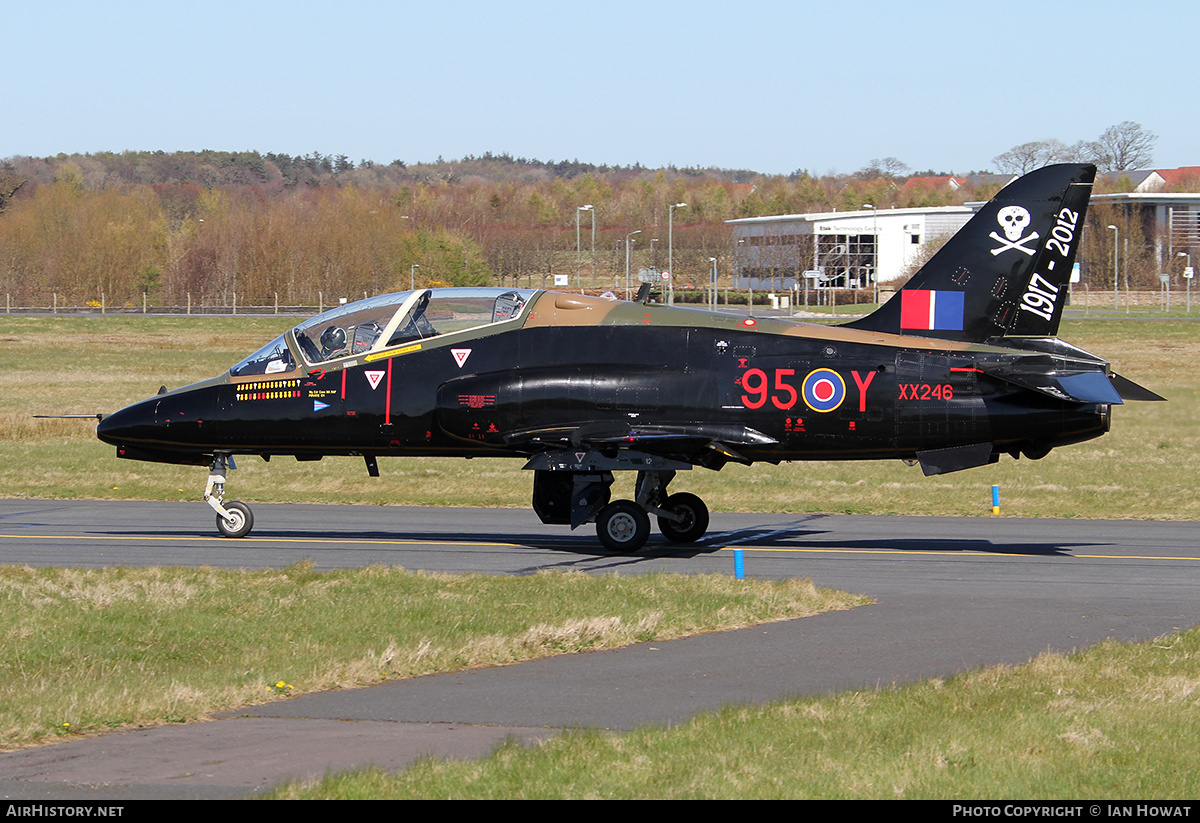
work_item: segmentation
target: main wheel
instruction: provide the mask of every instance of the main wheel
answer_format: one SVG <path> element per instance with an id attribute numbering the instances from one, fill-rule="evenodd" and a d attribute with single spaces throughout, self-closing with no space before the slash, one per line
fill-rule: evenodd
<path id="1" fill-rule="evenodd" d="M 704 536 L 709 524 L 709 513 L 703 501 L 692 493 L 677 493 L 667 497 L 660 508 L 676 515 L 679 519 L 674 521 L 662 516 L 657 517 L 659 527 L 664 536 L 673 542 L 687 543 L 694 542 Z"/>
<path id="2" fill-rule="evenodd" d="M 621 552 L 634 552 L 642 548 L 649 536 L 650 528 L 649 515 L 639 506 L 630 500 L 618 500 L 603 508 L 597 518 L 597 533 L 602 544 L 610 550 Z"/>
<path id="3" fill-rule="evenodd" d="M 240 538 L 246 536 L 251 530 L 253 526 L 253 516 L 249 506 L 239 501 L 232 501 L 222 505 L 231 514 L 232 522 L 219 515 L 215 518 L 217 527 L 223 536 L 233 538 Z"/>

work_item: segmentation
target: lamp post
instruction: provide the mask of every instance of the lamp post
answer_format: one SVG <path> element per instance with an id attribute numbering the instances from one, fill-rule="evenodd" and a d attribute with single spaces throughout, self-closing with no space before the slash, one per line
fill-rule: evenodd
<path id="1" fill-rule="evenodd" d="M 410 268 L 410 291 L 415 290 L 415 269 L 421 266 L 418 264 L 412 264 Z"/>
<path id="2" fill-rule="evenodd" d="M 625 239 L 626 255 L 626 299 L 627 301 L 631 298 L 630 289 L 630 246 L 631 238 L 635 235 L 642 232 L 642 230 L 637 230 L 627 234 Z"/>
<path id="3" fill-rule="evenodd" d="M 670 276 L 669 289 L 668 304 L 673 306 L 673 284 L 674 280 L 673 257 L 673 211 L 677 208 L 687 207 L 688 203 L 681 203 L 669 205 L 669 227 L 668 250 L 668 271 Z"/>
<path id="4" fill-rule="evenodd" d="M 590 204 L 582 206 L 576 208 L 577 255 L 576 286 L 582 291 L 580 274 L 581 262 L 580 225 L 580 211 L 587 211 L 592 212 L 593 238 L 593 258 L 594 256 L 594 207 Z M 594 279 L 594 265 L 593 267 L 593 281 Z"/>
<path id="5" fill-rule="evenodd" d="M 1118 310 L 1118 289 L 1119 285 L 1118 278 L 1118 255 L 1119 233 L 1118 227 L 1110 224 L 1107 228 L 1114 231 L 1113 265 L 1114 273 L 1114 310 Z"/>
<path id="6" fill-rule="evenodd" d="M 1186 268 L 1184 272 L 1184 278 L 1186 282 L 1187 290 L 1187 312 L 1190 312 L 1190 289 L 1193 272 L 1190 257 L 1190 252 L 1179 252 L 1176 256 L 1185 257 L 1187 261 Z"/>
<path id="7" fill-rule="evenodd" d="M 874 302 L 877 306 L 879 302 L 879 295 L 878 274 L 880 253 L 879 246 L 879 240 L 877 218 L 877 209 L 874 205 L 868 204 L 864 204 L 863 208 L 871 209 L 873 214 L 873 236 L 874 258 L 872 268 L 872 274 L 871 278 L 874 286 Z"/>
<path id="8" fill-rule="evenodd" d="M 710 306 L 711 310 L 715 311 L 717 306 L 716 293 L 717 295 L 717 259 L 714 257 L 710 257 L 709 260 L 712 265 L 711 279 L 711 297 Z"/>

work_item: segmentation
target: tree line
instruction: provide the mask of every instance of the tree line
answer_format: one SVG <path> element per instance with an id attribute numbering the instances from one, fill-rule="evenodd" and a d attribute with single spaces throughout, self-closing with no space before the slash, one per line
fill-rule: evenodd
<path id="1" fill-rule="evenodd" d="M 866 202 L 881 208 L 952 205 L 992 197 L 999 182 L 960 187 L 904 187 L 899 162 L 891 158 L 857 174 L 814 176 L 805 171 L 771 177 L 744 170 L 615 168 L 491 155 L 421 165 L 353 163 L 343 156 L 313 154 L 302 157 L 252 152 L 130 152 L 45 158 L 10 158 L 0 165 L 0 283 L 14 305 L 49 305 L 52 297 L 77 305 L 103 298 L 108 303 L 182 305 L 189 300 L 221 304 L 297 304 L 399 290 L 418 285 L 552 286 L 556 275 L 568 275 L 572 284 L 609 289 L 623 284 L 628 241 L 632 268 L 667 268 L 668 221 L 673 219 L 676 288 L 706 285 L 714 257 L 722 277 L 732 273 L 733 256 L 727 219 L 778 214 L 857 210 Z"/>

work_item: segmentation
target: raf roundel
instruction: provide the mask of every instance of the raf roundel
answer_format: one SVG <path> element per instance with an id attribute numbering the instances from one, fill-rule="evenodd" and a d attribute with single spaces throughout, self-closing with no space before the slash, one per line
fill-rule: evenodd
<path id="1" fill-rule="evenodd" d="M 845 384 L 842 378 L 837 372 L 827 368 L 818 368 L 809 373 L 805 378 L 802 389 L 803 398 L 806 405 L 814 411 L 822 413 L 831 412 L 839 407 L 845 396 Z"/>

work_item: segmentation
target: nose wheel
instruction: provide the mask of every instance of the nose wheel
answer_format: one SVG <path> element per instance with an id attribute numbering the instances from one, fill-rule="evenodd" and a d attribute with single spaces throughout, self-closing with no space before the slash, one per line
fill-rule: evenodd
<path id="1" fill-rule="evenodd" d="M 247 505 L 239 501 L 232 501 L 223 505 L 228 515 L 224 516 L 219 513 L 216 518 L 216 525 L 218 530 L 223 536 L 231 538 L 240 538 L 246 536 L 251 530 L 253 526 L 253 514 Z"/>
<path id="2" fill-rule="evenodd" d="M 234 538 L 244 537 L 251 531 L 254 521 L 250 507 L 240 501 L 223 502 L 227 471 L 235 466 L 231 455 L 216 455 L 210 468 L 210 473 L 204 494 L 204 499 L 216 513 L 216 523 L 218 531 L 225 537 Z"/>

